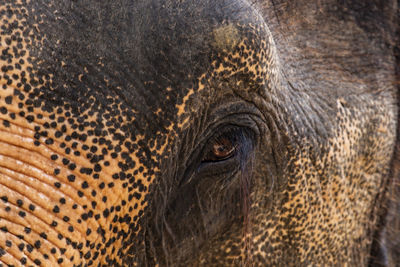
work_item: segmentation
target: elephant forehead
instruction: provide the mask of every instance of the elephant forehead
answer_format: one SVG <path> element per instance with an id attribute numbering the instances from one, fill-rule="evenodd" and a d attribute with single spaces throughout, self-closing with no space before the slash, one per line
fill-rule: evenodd
<path id="1" fill-rule="evenodd" d="M 133 2 L 121 0 L 120 2 L 88 4 L 84 2 L 69 4 L 61 3 L 45 6 L 37 2 L 30 3 L 28 9 L 36 11 L 25 18 L 30 25 L 35 25 L 32 34 L 37 39 L 29 47 L 30 56 L 34 59 L 35 69 L 39 70 L 39 75 L 46 74 L 51 76 L 51 96 L 64 99 L 73 98 L 79 104 L 85 101 L 86 106 L 78 108 L 88 110 L 96 100 L 112 110 L 112 103 L 136 113 L 134 118 L 143 118 L 138 123 L 137 131 L 143 135 L 154 136 L 158 128 L 172 128 L 179 116 L 179 109 L 174 109 L 175 104 L 180 104 L 201 86 L 200 81 L 217 68 L 224 78 L 231 72 L 237 73 L 244 69 L 242 58 L 248 58 L 247 73 L 254 78 L 257 71 L 253 66 L 260 65 L 259 55 L 262 40 L 268 39 L 261 18 L 251 8 L 240 1 L 223 1 L 216 3 L 209 1 L 142 1 Z M 259 72 L 257 77 L 264 77 Z M 155 125 L 147 125 L 153 121 Z M 268 51 L 263 50 L 268 57 Z"/>

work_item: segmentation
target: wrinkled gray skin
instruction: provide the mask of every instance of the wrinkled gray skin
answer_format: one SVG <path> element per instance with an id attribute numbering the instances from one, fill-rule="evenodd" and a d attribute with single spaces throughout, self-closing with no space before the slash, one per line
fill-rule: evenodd
<path id="1" fill-rule="evenodd" d="M 396 266 L 400 261 L 400 199 L 399 192 L 400 162 L 398 134 L 399 72 L 399 3 L 395 1 L 217 0 L 13 1 L 0 1 L 0 262 L 5 265 L 85 266 Z"/>

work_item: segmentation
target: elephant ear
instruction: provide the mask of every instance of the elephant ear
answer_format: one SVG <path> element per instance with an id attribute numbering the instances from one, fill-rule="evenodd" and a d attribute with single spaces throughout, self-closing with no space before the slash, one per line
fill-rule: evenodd
<path id="1" fill-rule="evenodd" d="M 397 131 L 397 138 L 395 150 L 395 153 L 392 164 L 392 186 L 389 191 L 389 207 L 387 220 L 382 242 L 387 248 L 387 255 L 388 266 L 397 266 L 400 262 L 400 1 L 397 12 L 397 23 L 398 27 L 396 33 L 397 33 L 396 44 L 394 51 L 396 59 L 396 81 L 398 90 L 397 101 L 398 110 Z"/>
<path id="2" fill-rule="evenodd" d="M 397 266 L 400 262 L 400 1 L 397 7 L 397 20 L 393 20 L 397 22 L 396 37 L 394 40 L 394 55 L 396 59 L 396 64 L 395 68 L 396 74 L 396 78 L 395 82 L 398 90 L 397 99 L 398 114 L 397 125 L 397 137 L 395 149 L 391 167 L 391 177 L 389 189 L 387 193 L 388 194 L 386 206 L 387 208 L 382 210 L 382 214 L 384 218 L 382 221 L 382 231 L 379 232 L 375 243 L 380 244 L 372 248 L 376 250 L 377 255 L 383 256 L 384 262 L 384 266 Z M 370 264 L 371 266 L 381 265 L 372 261 Z"/>
<path id="3" fill-rule="evenodd" d="M 387 200 L 380 212 L 381 221 L 378 230 L 375 234 L 371 252 L 372 256 L 369 263 L 369 266 L 397 266 L 400 261 L 400 113 L 399 111 L 397 122 L 397 139 L 394 154 L 391 165 L 391 170 L 388 190 L 387 191 Z M 400 110 L 400 45 L 398 45 L 396 59 L 397 66 L 398 98 L 397 102 L 398 110 Z"/>
<path id="4" fill-rule="evenodd" d="M 388 181 L 386 195 L 386 201 L 380 206 L 376 210 L 380 219 L 377 230 L 374 234 L 374 239 L 371 250 L 369 266 L 399 266 L 400 260 L 400 1 L 396 0 L 390 1 L 377 0 L 365 1 L 350 0 L 346 1 L 328 0 L 324 1 L 292 0 L 264 0 L 255 2 L 259 7 L 261 13 L 271 30 L 272 34 L 276 34 L 275 39 L 286 39 L 294 30 L 281 30 L 299 26 L 308 25 L 313 32 L 318 32 L 318 29 L 322 27 L 319 20 L 309 20 L 313 15 L 314 9 L 318 10 L 325 11 L 331 7 L 335 7 L 334 14 L 351 17 L 359 28 L 371 39 L 378 40 L 392 49 L 395 59 L 395 72 L 394 83 L 397 88 L 397 104 L 398 108 L 397 125 L 397 135 L 396 144 L 391 164 L 390 178 Z M 292 53 L 287 53 L 281 52 L 288 48 L 287 41 L 281 48 L 277 41 L 278 50 L 281 49 L 280 59 L 284 62 L 285 56 L 290 57 Z M 338 22 L 342 21 L 345 17 L 338 17 Z M 308 14 L 308 16 L 299 16 L 295 14 Z M 348 60 L 345 64 L 352 62 Z M 307 38 L 311 37 L 304 34 Z"/>

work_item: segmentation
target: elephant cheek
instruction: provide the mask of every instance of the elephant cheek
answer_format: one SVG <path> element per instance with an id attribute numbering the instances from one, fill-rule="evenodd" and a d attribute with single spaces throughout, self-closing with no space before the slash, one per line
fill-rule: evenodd
<path id="1" fill-rule="evenodd" d="M 141 212 L 141 195 L 134 190 L 133 186 L 128 188 L 132 194 L 126 194 L 125 185 L 112 178 L 112 174 L 120 170 L 110 158 L 110 164 L 97 172 L 98 165 L 94 164 L 73 149 L 60 148 L 61 141 L 50 131 L 46 137 L 38 135 L 35 126 L 25 120 L 17 119 L 10 122 L 0 118 L 0 231 L 0 262 L 17 266 L 25 263 L 29 265 L 40 264 L 52 267 L 62 263 L 66 266 L 83 263 L 96 263 L 110 261 L 118 253 L 122 254 L 122 250 L 129 249 L 127 239 L 139 230 L 136 221 Z M 146 190 L 147 186 L 140 183 L 137 190 Z M 85 144 L 91 144 L 88 140 Z"/>
<path id="2" fill-rule="evenodd" d="M 0 234 L 0 244 L 3 248 L 0 253 L 4 255 L 0 258 L 4 263 L 18 265 L 22 263 L 31 264 L 37 264 L 45 262 L 53 266 L 80 257 L 78 251 L 67 249 L 69 243 L 76 242 L 76 246 L 84 244 L 86 233 L 79 231 L 78 222 L 79 218 L 77 211 L 82 210 L 82 206 L 76 204 L 72 193 L 78 189 L 66 184 L 58 176 L 67 168 L 57 168 L 51 157 L 54 153 L 50 148 L 37 145 L 31 125 L 27 124 L 22 121 L 17 120 L 10 123 L 3 123 L 0 128 L 0 229 L 4 232 Z"/>

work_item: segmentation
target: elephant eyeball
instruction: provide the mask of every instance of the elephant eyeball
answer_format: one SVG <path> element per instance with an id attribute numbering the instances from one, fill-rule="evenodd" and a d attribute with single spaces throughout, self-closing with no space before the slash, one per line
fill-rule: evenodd
<path id="1" fill-rule="evenodd" d="M 226 139 L 219 140 L 220 142 L 214 144 L 213 147 L 213 154 L 218 158 L 225 158 L 230 155 L 234 152 L 235 148 L 229 140 L 225 138 Z"/>
<path id="2" fill-rule="evenodd" d="M 233 143 L 229 138 L 225 137 L 221 137 L 214 141 L 214 143 L 211 147 L 211 151 L 207 154 L 206 161 L 219 161 L 227 159 L 234 155 L 237 147 Z"/>

